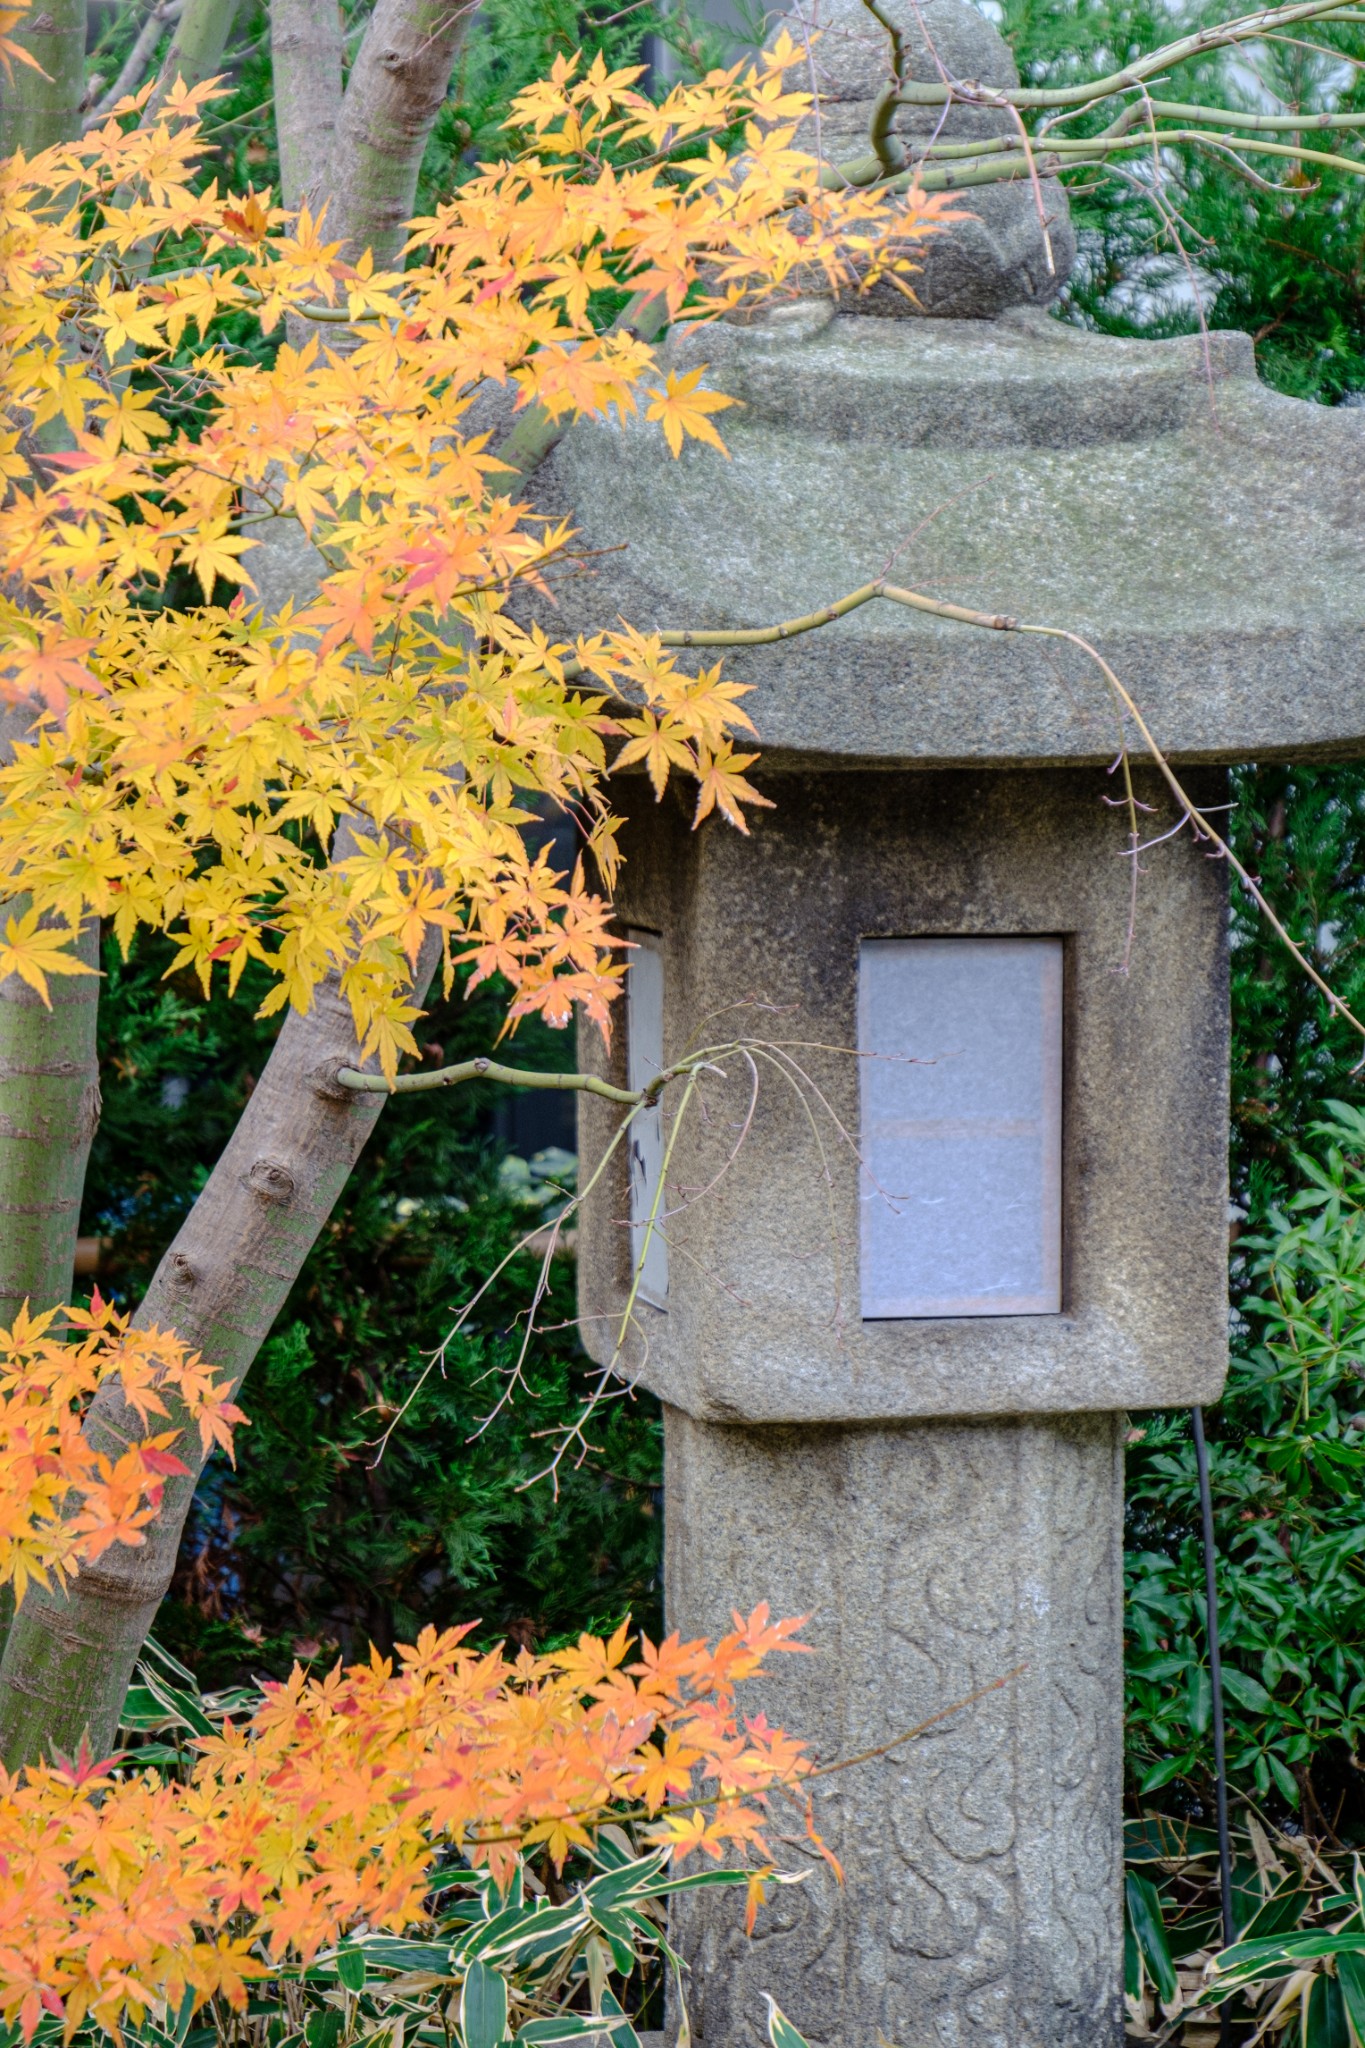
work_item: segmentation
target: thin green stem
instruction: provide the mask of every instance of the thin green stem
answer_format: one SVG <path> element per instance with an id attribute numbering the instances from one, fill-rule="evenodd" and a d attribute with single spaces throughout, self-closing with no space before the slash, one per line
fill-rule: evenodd
<path id="1" fill-rule="evenodd" d="M 392 1079 L 348 1067 L 338 1070 L 337 1083 L 357 1093 L 398 1094 L 426 1092 L 456 1086 L 471 1080 L 487 1080 L 504 1085 L 552 1091 L 589 1093 L 634 1109 L 654 1102 L 670 1080 L 691 1072 L 699 1063 L 696 1056 L 658 1074 L 643 1091 L 624 1090 L 589 1074 L 574 1072 L 545 1072 L 512 1068 L 482 1056 L 433 1071 L 396 1075 Z"/>
<path id="2" fill-rule="evenodd" d="M 645 1099 L 642 1093 L 620 1089 L 589 1074 L 566 1072 L 540 1072 L 509 1067 L 482 1056 L 437 1070 L 399 1075 L 390 1079 L 380 1075 L 365 1073 L 349 1067 L 340 1069 L 336 1079 L 343 1086 L 358 1093 L 406 1094 L 442 1089 L 475 1080 L 487 1080 L 509 1086 L 594 1094 L 627 1106 L 639 1106 Z"/>
<path id="3" fill-rule="evenodd" d="M 1214 51 L 1261 38 L 1269 31 L 1296 22 L 1352 17 L 1336 0 L 1301 0 L 1301 4 L 1258 10 L 1241 18 L 1176 39 L 1116 72 L 1069 87 L 1001 89 L 951 84 L 913 83 L 906 85 L 900 98 L 905 105 L 940 106 L 955 102 L 1035 109 L 1075 106 L 1088 100 L 1101 99 L 1139 85 L 1178 64 Z"/>

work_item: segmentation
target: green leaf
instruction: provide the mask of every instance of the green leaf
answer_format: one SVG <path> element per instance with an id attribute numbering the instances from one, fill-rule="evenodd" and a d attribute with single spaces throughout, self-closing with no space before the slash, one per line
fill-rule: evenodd
<path id="1" fill-rule="evenodd" d="M 161 1664 L 173 1679 L 177 1680 L 192 1692 L 197 1692 L 197 1682 L 193 1673 L 181 1663 L 152 1635 L 148 1635 L 143 1642 L 142 1657 L 144 1661 L 149 1658 Z"/>
<path id="2" fill-rule="evenodd" d="M 769 1993 L 763 1994 L 768 2010 L 768 2035 L 773 2048 L 809 2048 L 805 2038 L 787 2018 Z"/>
<path id="3" fill-rule="evenodd" d="M 449 1942 L 417 1942 L 396 1937 L 370 1935 L 359 1944 L 369 1969 L 385 1969 L 405 1973 L 419 1971 L 448 1977 L 452 1974 Z"/>
<path id="4" fill-rule="evenodd" d="M 1285 1878 L 1270 1896 L 1252 1911 L 1239 1930 L 1239 1946 L 1266 1937 L 1277 1937 L 1285 1930 L 1295 1927 L 1300 1919 L 1305 1895 L 1305 1888 L 1299 1876 Z"/>
<path id="5" fill-rule="evenodd" d="M 598 1902 L 609 1906 L 618 1903 L 626 1894 L 637 1893 L 641 1887 L 657 1879 L 665 1867 L 668 1851 L 661 1850 L 609 1869 L 584 1886 L 582 1896 L 592 1912 Z"/>
<path id="6" fill-rule="evenodd" d="M 613 1966 L 618 1975 L 624 1977 L 630 1974 L 635 1964 L 634 1938 L 631 1920 L 621 1911 L 598 1905 L 593 1909 L 592 1919 L 610 1947 Z"/>
<path id="7" fill-rule="evenodd" d="M 1256 1713 L 1269 1714 L 1274 1713 L 1274 1703 L 1270 1695 L 1258 1681 L 1234 1666 L 1225 1666 L 1223 1672 L 1224 1691 L 1245 1708 Z M 1295 1788 L 1295 1802 L 1299 1797 Z"/>
<path id="8" fill-rule="evenodd" d="M 711 1869 L 678 1876 L 666 1875 L 658 1880 L 641 1886 L 630 1894 L 633 1900 L 645 1901 L 699 1889 L 748 1884 L 747 1872 L 741 1870 Z"/>
<path id="9" fill-rule="evenodd" d="M 1272 1750 L 1268 1754 L 1268 1761 L 1271 1772 L 1281 1793 L 1292 1808 L 1297 1809 L 1301 1802 L 1302 1796 L 1301 1788 L 1282 1758 Z"/>
<path id="10" fill-rule="evenodd" d="M 621 1828 L 609 1824 L 600 1828 L 595 1832 L 591 1852 L 593 1859 L 605 1870 L 615 1870 L 637 1863 L 637 1855 L 626 1834 Z"/>
<path id="11" fill-rule="evenodd" d="M 192 1986 L 187 1988 L 182 1996 L 173 2029 L 174 2039 L 182 2048 L 187 2038 L 196 2011 L 196 1993 Z"/>
<path id="12" fill-rule="evenodd" d="M 1180 1757 L 1167 1757 L 1146 1774 L 1141 1781 L 1140 1789 L 1143 1794 L 1159 1789 L 1180 1775 L 1186 1768 L 1186 1760 Z"/>
<path id="13" fill-rule="evenodd" d="M 465 2048 L 499 2048 L 508 2036 L 508 1990 L 505 1978 L 485 1962 L 477 1959 L 469 1964 L 461 1991 L 460 2028 Z"/>
<path id="14" fill-rule="evenodd" d="M 119 1729 L 134 1732 L 165 1726 L 168 1717 L 166 1707 L 146 1686 L 133 1684 L 128 1689 L 119 1718 Z"/>
<path id="15" fill-rule="evenodd" d="M 1178 1982 L 1166 1935 L 1159 1897 L 1151 1880 L 1129 1871 L 1125 1880 L 1128 1918 L 1148 1972 L 1164 2006 L 1176 2000 Z"/>
<path id="16" fill-rule="evenodd" d="M 590 1921 L 580 1898 L 556 1907 L 539 1900 L 530 1908 L 510 1908 L 470 1931 L 455 1951 L 456 1961 L 471 1960 L 476 1956 L 494 1957 L 526 1963 L 569 1945 L 589 1928 Z"/>
<path id="17" fill-rule="evenodd" d="M 1346 2012 L 1340 1985 L 1336 1978 L 1319 1973 L 1305 1990 L 1307 2006 L 1302 2036 L 1303 2048 L 1350 2048 L 1350 2037 Z"/>
<path id="18" fill-rule="evenodd" d="M 526 2044 L 526 2048 L 552 2048 L 552 2044 L 581 2040 L 586 2037 L 600 2035 L 604 2030 L 599 2016 L 566 2013 L 550 2019 L 530 2021 L 521 2027 L 516 2037 L 518 2044 Z"/>
<path id="19" fill-rule="evenodd" d="M 1337 1959 L 1337 1972 L 1349 2025 L 1352 2030 L 1353 2047 L 1365 2048 L 1365 1954 L 1342 1953 Z"/>
<path id="20" fill-rule="evenodd" d="M 601 2002 L 601 2013 L 611 2023 L 607 2028 L 614 2048 L 641 2048 L 638 2034 L 615 1996 L 608 1990 L 603 1995 Z"/>
<path id="21" fill-rule="evenodd" d="M 1219 1982 L 1245 1984 L 1259 1979 L 1286 1975 L 1308 1963 L 1330 1957 L 1365 1956 L 1365 1932 L 1358 1931 L 1343 1933 L 1289 1933 L 1235 1944 L 1217 1957 L 1215 1966 Z"/>
<path id="22" fill-rule="evenodd" d="M 1210 1673 L 1202 1664 L 1189 1673 L 1187 1683 L 1188 1702 L 1187 1709 L 1190 1725 L 1196 1733 L 1203 1735 L 1209 1728 L 1211 1715 L 1212 1687 Z"/>
<path id="23" fill-rule="evenodd" d="M 216 1726 L 205 1711 L 199 1695 L 176 1687 L 144 1662 L 137 1666 L 143 1686 L 165 1710 L 165 1717 L 186 1726 L 194 1735 L 209 1736 L 217 1733 Z"/>
<path id="24" fill-rule="evenodd" d="M 364 1989 L 367 1976 L 366 1958 L 362 1949 L 352 1946 L 348 1946 L 339 1950 L 335 1958 L 336 1974 L 343 1987 L 355 1995 Z"/>
<path id="25" fill-rule="evenodd" d="M 305 2024 L 305 2036 L 309 2048 L 337 2048 L 343 2032 L 343 2015 L 333 2007 L 310 2014 Z"/>

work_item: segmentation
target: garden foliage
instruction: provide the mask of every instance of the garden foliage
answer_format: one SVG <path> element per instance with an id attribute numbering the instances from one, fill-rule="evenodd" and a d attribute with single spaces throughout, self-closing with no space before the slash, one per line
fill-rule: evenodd
<path id="1" fill-rule="evenodd" d="M 798 1649 L 795 1621 L 773 1622 L 761 1607 L 719 1643 L 588 1638 L 552 1655 L 477 1653 L 454 1631 L 424 1630 L 415 1645 L 311 1680 L 301 1671 L 215 1719 L 153 1659 L 132 1702 L 133 1718 L 186 1730 L 181 1770 L 150 1754 L 95 1759 L 87 1752 L 0 1779 L 0 2011 L 26 2042 L 41 2029 L 183 2040 L 201 2007 L 221 2028 L 233 2011 L 274 2022 L 263 2039 L 301 2032 L 308 1986 L 334 1993 L 347 2020 L 371 1975 L 381 2004 L 407 1999 L 358 2032 L 392 2039 L 406 2016 L 416 2038 L 494 2048 L 514 2029 L 529 2048 L 585 2037 L 624 2011 L 609 1986 L 667 1947 L 651 1907 L 689 1882 L 675 1868 L 693 1850 L 733 1867 L 693 1881 L 746 1884 L 753 1920 L 772 1866 L 762 1831 L 772 1794 L 790 1793 L 815 1850 L 821 1850 L 799 1782 L 811 1768 L 798 1741 L 737 1709 L 736 1688 L 776 1652 Z M 571 1890 L 560 1878 L 571 1856 L 597 1864 L 599 1873 Z"/>
<path id="2" fill-rule="evenodd" d="M 818 232 L 798 235 L 787 216 L 816 186 L 816 164 L 789 147 L 806 99 L 785 89 L 790 45 L 752 71 L 715 74 L 652 104 L 625 73 L 563 61 L 512 110 L 535 139 L 529 151 L 480 173 L 415 228 L 425 260 L 389 274 L 345 261 L 307 209 L 291 220 L 253 193 L 229 198 L 195 180 L 205 88 L 170 94 L 153 125 L 126 129 L 115 116 L 85 139 L 0 169 L 5 457 L 13 477 L 29 472 L 21 435 L 64 434 L 0 511 L 0 539 L 13 583 L 0 598 L 0 671 L 8 697 L 46 706 L 47 721 L 0 774 L 0 884 L 31 899 L 5 926 L 0 965 L 43 991 L 52 972 L 88 972 L 63 943 L 87 914 L 104 918 L 125 947 L 140 927 L 170 931 L 206 987 L 222 962 L 230 991 L 252 959 L 275 979 L 261 1007 L 307 1009 L 326 974 L 337 971 L 363 1043 L 389 1073 L 414 1043 L 412 981 L 427 937 L 442 945 L 448 994 L 457 958 L 510 984 L 511 1013 L 566 1021 L 575 1004 L 605 1027 L 620 971 L 601 895 L 527 854 L 517 794 L 534 791 L 578 813 L 598 872 L 611 883 L 614 822 L 602 786 L 609 733 L 661 771 L 695 770 L 699 819 L 715 809 L 737 825 L 753 795 L 732 740 L 750 725 L 718 667 L 688 676 L 651 636 L 610 630 L 568 651 L 508 608 L 514 584 L 539 590 L 570 539 L 496 486 L 497 461 L 464 417 L 489 378 L 556 418 L 614 406 L 658 421 L 675 454 L 688 437 L 721 445 L 700 371 L 657 371 L 650 347 L 626 330 L 597 332 L 588 301 L 600 289 L 630 288 L 680 314 L 707 262 L 712 309 L 736 305 L 812 262 L 842 275 L 854 248 L 876 274 L 903 266 L 905 241 L 931 229 L 937 202 L 848 193 L 820 202 Z M 274 614 L 245 607 L 254 524 L 300 528 L 319 558 L 317 593 Z M 270 333 L 287 315 L 361 333 L 348 355 L 282 345 L 272 365 L 237 360 L 214 327 L 247 311 Z M 177 570 L 197 578 L 204 602 L 178 611 L 150 602 Z M 707 137 L 737 119 L 747 123 L 751 152 L 738 165 Z M 637 159 L 621 171 L 593 155 L 608 139 Z M 610 689 L 635 707 L 619 722 L 603 710 Z M 693 148 L 680 180 L 669 154 Z"/>
<path id="3" fill-rule="evenodd" d="M 544 1463 L 543 1438 L 582 1403 L 582 1359 L 574 1329 L 573 1261 L 557 1258 L 518 1396 L 481 1432 L 517 1354 L 538 1264 L 529 1253 L 514 1259 L 424 1385 L 376 1464 L 378 1435 L 412 1393 L 437 1337 L 551 1203 L 519 1199 L 488 1135 L 507 1094 L 477 1082 L 457 1091 L 394 1097 L 303 1271 L 252 1375 L 249 1429 L 208 1466 L 158 1633 L 211 1689 L 258 1673 L 286 1676 L 294 1657 L 362 1656 L 371 1640 L 387 1652 L 425 1626 L 478 1620 L 481 1640 L 507 1636 L 536 1648 L 589 1628 L 609 1632 L 626 1612 L 657 1635 L 660 1454 L 656 1403 L 640 1392 L 602 1406 L 587 1459 L 562 1468 L 559 1490 L 525 1484 Z M 205 1005 L 184 970 L 164 982 L 171 945 L 143 935 L 127 963 L 107 941 L 100 1025 L 106 1108 L 88 1171 L 84 1229 L 100 1242 L 99 1286 L 121 1304 L 135 1301 L 221 1151 L 272 1046 L 275 1022 L 252 1017 L 262 981 L 249 969 L 236 998 Z M 498 983 L 434 1004 L 418 1031 L 425 1064 L 471 1057 L 496 1041 L 506 997 Z M 532 1019 L 518 1036 L 518 1061 L 527 1066 L 563 1064 L 562 1038 Z"/>
<path id="4" fill-rule="evenodd" d="M 1308 1133 L 1311 1147 L 1294 1157 L 1299 1191 L 1270 1202 L 1237 1246 L 1239 1299 L 1229 1391 L 1213 1418 L 1212 1461 L 1231 1776 L 1254 1797 L 1298 1810 L 1318 1828 L 1339 1822 L 1353 1757 L 1365 1742 L 1365 1419 L 1360 1377 L 1365 1351 L 1365 1112 L 1341 1103 Z M 1211 1702 L 1195 1469 L 1184 1416 L 1147 1418 L 1130 1453 L 1129 1644 L 1130 1729 L 1140 1792 L 1151 1793 L 1177 1779 L 1206 1787 L 1211 1767 Z M 1358 1824 L 1359 1792 L 1349 1818 Z"/>
<path id="5" fill-rule="evenodd" d="M 83 1562 L 96 1560 L 113 1543 L 137 1546 L 157 1512 L 166 1476 L 185 1469 L 174 1453 L 184 1427 L 195 1428 L 205 1450 L 215 1444 L 230 1452 L 233 1425 L 243 1419 L 209 1368 L 173 1335 L 152 1328 L 136 1330 L 97 1294 L 89 1307 L 22 1315 L 9 1330 L 0 1330 L 0 1585 L 12 1588 L 18 1605 L 30 1583 L 61 1586 Z M 116 1383 L 125 1406 L 144 1425 L 169 1424 L 120 1450 L 103 1451 L 83 1434 L 82 1423 L 89 1400 L 106 1383 Z"/>

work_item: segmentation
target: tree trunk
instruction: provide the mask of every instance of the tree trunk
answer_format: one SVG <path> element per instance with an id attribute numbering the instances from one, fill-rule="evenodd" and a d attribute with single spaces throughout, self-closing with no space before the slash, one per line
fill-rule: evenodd
<path id="1" fill-rule="evenodd" d="M 237 7 L 237 0 L 186 0 L 165 58 L 160 68 L 157 86 L 148 105 L 148 115 L 154 114 L 178 79 L 191 87 L 221 73 Z"/>
<path id="2" fill-rule="evenodd" d="M 21 149 L 30 156 L 59 142 L 73 138 L 81 132 L 80 109 L 84 91 L 86 33 L 86 0 L 35 0 L 15 28 L 14 39 L 36 59 L 43 73 L 21 63 L 13 63 L 10 77 L 0 71 L 0 159 Z"/>
<path id="3" fill-rule="evenodd" d="M 16 973 L 0 979 L 0 1327 L 8 1327 L 26 1301 L 35 1314 L 70 1301 L 76 1236 L 87 1159 L 101 1109 L 96 1034 L 99 981 L 95 974 L 50 978 L 50 1010 Z M 32 709 L 19 704 L 0 709 L 0 763 L 12 760 L 14 747 L 30 730 Z M 99 921 L 89 919 L 82 929 L 76 953 L 89 966 L 98 968 Z M 0 899 L 0 931 L 7 920 L 25 915 L 28 898 Z"/>
<path id="4" fill-rule="evenodd" d="M 26 1301 L 35 1313 L 70 1301 L 78 1220 L 89 1150 L 99 1120 L 100 1098 L 96 1044 L 98 981 L 96 975 L 55 977 L 50 982 L 51 1009 L 14 973 L 0 981 L 0 1326 L 8 1327 Z M 82 929 L 77 953 L 89 966 L 98 966 L 99 926 L 89 919 Z M 0 921 L 24 913 L 27 898 L 0 903 Z"/>
<path id="5" fill-rule="evenodd" d="M 328 235 L 341 237 L 352 255 L 372 249 L 377 267 L 392 266 L 404 242 L 406 222 L 412 217 L 423 153 L 474 10 L 474 0 L 377 0 L 342 101 L 328 187 Z"/>
<path id="6" fill-rule="evenodd" d="M 8 1326 L 26 1301 L 36 1313 L 69 1301 L 85 1165 L 100 1113 L 96 1034 L 98 982 L 94 975 L 52 978 L 50 1011 L 16 974 L 0 980 L 0 1325 Z M 29 156 L 81 134 L 87 24 L 86 0 L 35 0 L 13 33 L 47 76 L 17 62 L 0 75 L 0 159 L 21 149 Z M 0 707 L 0 761 L 11 761 L 13 745 L 29 732 L 33 709 L 20 704 Z M 99 924 L 90 920 L 82 931 L 77 953 L 87 965 L 98 967 Z M 58 419 L 36 438 L 43 447 L 71 445 L 65 423 Z M 28 898 L 0 899 L 0 926 L 28 910 Z"/>
<path id="7" fill-rule="evenodd" d="M 337 0 L 272 0 L 270 15 L 272 70 L 283 205 L 292 210 L 325 194 L 342 98 L 343 28 Z"/>
<path id="8" fill-rule="evenodd" d="M 259 1083 L 210 1178 L 154 1275 L 135 1322 L 173 1330 L 238 1389 L 327 1220 L 384 1104 L 385 1096 L 353 1093 L 334 1080 L 338 1068 L 359 1062 L 352 1017 L 333 977 L 318 990 L 308 1015 L 289 1014 Z M 121 1707 L 137 1658 L 172 1577 L 182 1530 L 203 1463 L 196 1436 L 176 1447 L 190 1472 L 167 1481 L 160 1513 L 141 1547 L 114 1545 L 93 1565 L 81 1570 L 64 1593 L 29 1592 L 11 1627 L 0 1669 L 0 1757 L 10 1770 L 57 1750 L 72 1754 L 85 1733 L 101 1755 L 112 1747 Z M 99 1449 L 112 1456 L 145 1431 L 111 1385 L 93 1403 L 86 1431 Z M 436 934 L 416 977 L 415 1000 L 422 1001 L 440 950 Z"/>
<path id="9" fill-rule="evenodd" d="M 359 1064 L 351 1018 L 334 979 L 318 989 L 308 1015 L 289 1014 L 259 1085 L 213 1174 L 153 1278 L 137 1320 L 173 1329 L 238 1388 L 343 1188 L 385 1098 L 353 1095 L 332 1079 L 339 1066 Z M 190 1475 L 167 1483 L 160 1513 L 143 1547 L 114 1546 L 59 1594 L 30 1593 L 11 1627 L 0 1667 L 0 1756 L 11 1769 L 58 1749 L 71 1752 L 86 1733 L 101 1752 L 111 1745 L 135 1660 L 168 1587 L 202 1459 L 188 1439 L 180 1448 Z M 334 202 L 329 217 L 354 251 L 372 245 L 380 263 L 393 261 L 413 206 L 422 156 L 470 11 L 425 0 L 378 0 L 345 95 L 323 196 Z M 277 114 L 291 177 L 318 149 L 307 129 L 313 97 L 287 88 Z M 93 1405 L 87 1428 L 99 1448 L 114 1452 L 140 1428 L 110 1388 Z M 423 1000 L 437 954 L 434 946 L 415 983 L 415 1000 Z"/>

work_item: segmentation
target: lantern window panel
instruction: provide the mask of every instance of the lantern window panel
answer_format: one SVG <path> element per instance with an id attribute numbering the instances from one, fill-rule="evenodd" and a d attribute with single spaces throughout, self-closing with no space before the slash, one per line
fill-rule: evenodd
<path id="1" fill-rule="evenodd" d="M 630 1233 L 632 1269 L 640 1268 L 639 1297 L 657 1308 L 665 1308 L 668 1288 L 668 1255 L 661 1201 L 654 1209 L 663 1166 L 664 1136 L 662 1108 L 658 1102 L 635 1113 L 627 1139 L 630 1187 Z M 633 928 L 625 934 L 631 946 L 626 976 L 626 1019 L 628 1086 L 633 1092 L 644 1089 L 664 1067 L 664 981 L 662 941 L 656 934 Z M 655 1217 L 654 1229 L 647 1228 L 652 1213 Z"/>
<path id="2" fill-rule="evenodd" d="M 1050 936 L 868 939 L 860 947 L 859 975 L 861 1296 L 864 1319 L 1037 1315 L 1061 1311 L 1061 1218 L 1063 942 Z"/>

